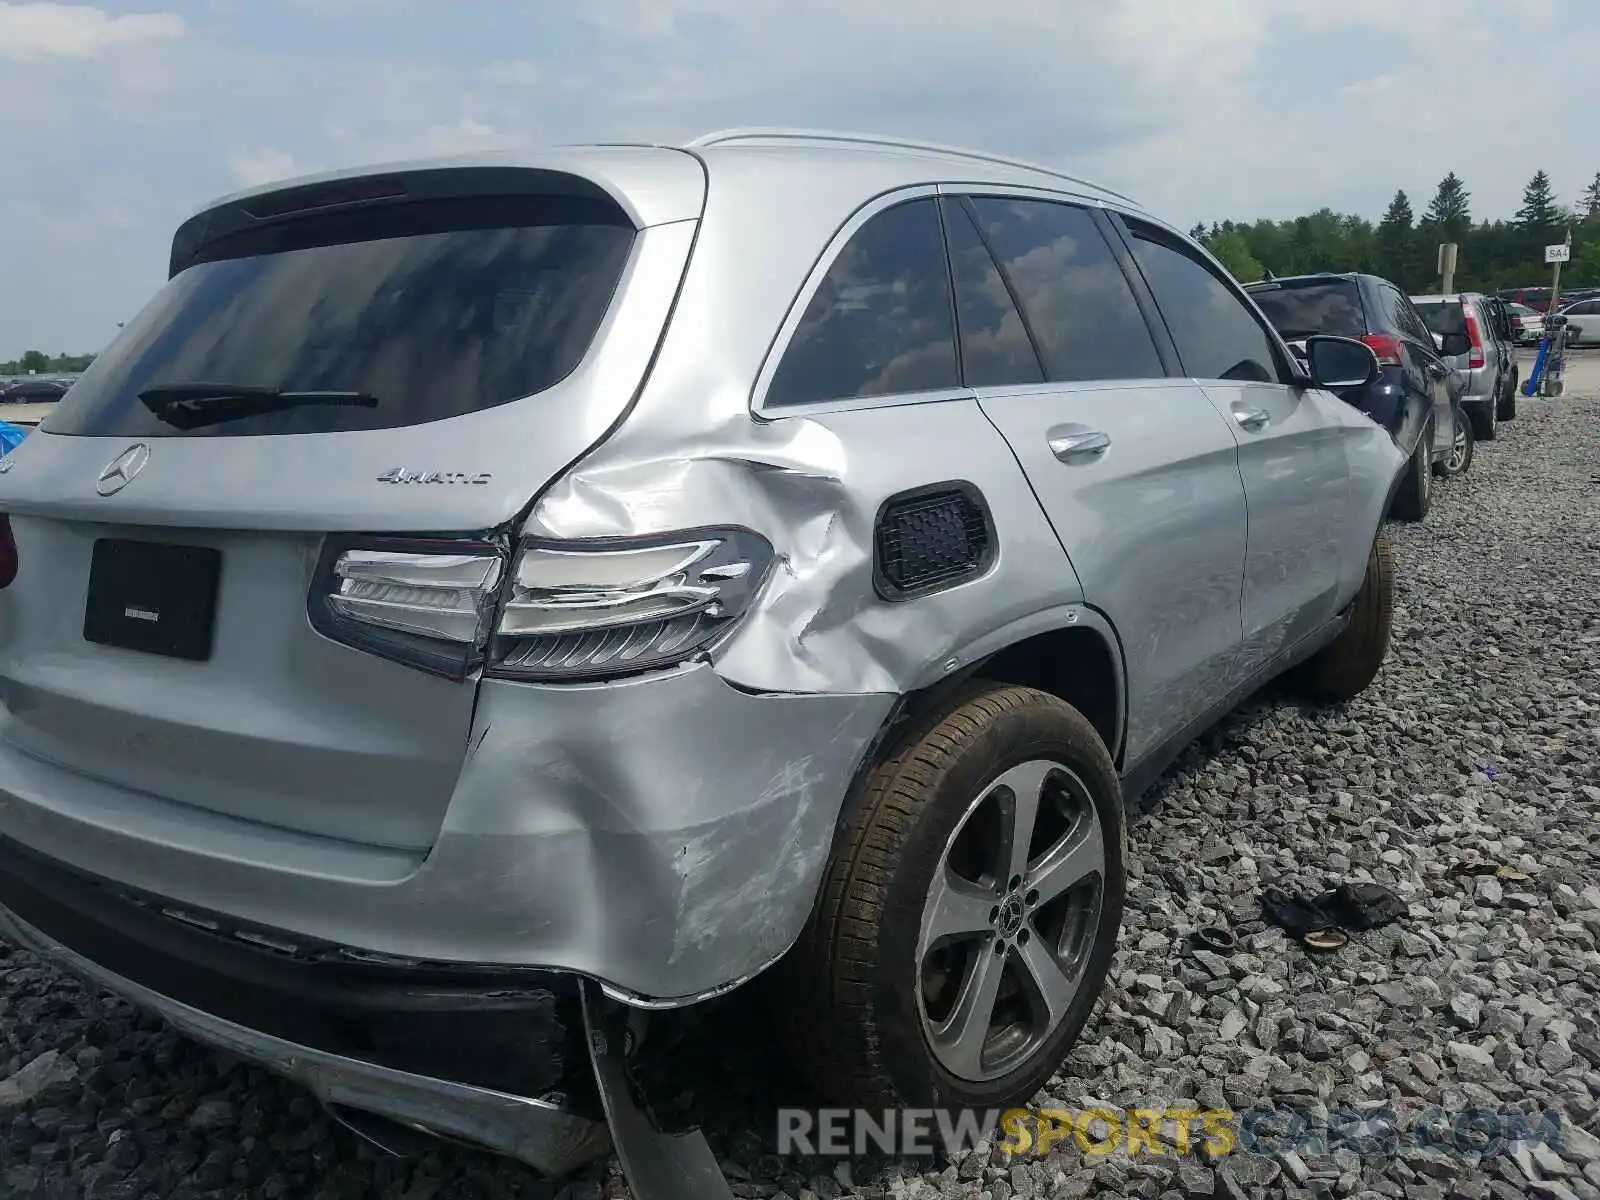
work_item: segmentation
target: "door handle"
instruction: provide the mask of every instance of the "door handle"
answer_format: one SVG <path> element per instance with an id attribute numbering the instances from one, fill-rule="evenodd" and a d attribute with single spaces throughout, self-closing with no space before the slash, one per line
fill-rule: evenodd
<path id="1" fill-rule="evenodd" d="M 1085 430 L 1071 433 L 1048 435 L 1048 444 L 1051 452 L 1057 460 L 1066 463 L 1100 457 L 1111 445 L 1109 434 L 1094 430 Z"/>
<path id="2" fill-rule="evenodd" d="M 1265 409 L 1236 407 L 1231 410 L 1236 423 L 1242 428 L 1248 431 L 1258 431 L 1266 427 L 1271 422 L 1271 414 Z"/>

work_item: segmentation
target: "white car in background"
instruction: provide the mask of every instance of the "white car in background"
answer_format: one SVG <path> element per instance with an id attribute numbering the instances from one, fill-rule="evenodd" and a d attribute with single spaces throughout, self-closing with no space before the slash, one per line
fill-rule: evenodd
<path id="1" fill-rule="evenodd" d="M 1566 344 L 1571 346 L 1600 344 L 1600 299 L 1585 299 L 1562 308 L 1558 314 L 1567 318 Z"/>
<path id="2" fill-rule="evenodd" d="M 1514 339 L 1517 345 L 1536 345 L 1544 336 L 1544 315 L 1531 307 L 1522 304 L 1507 302 L 1506 307 L 1511 323 Z"/>

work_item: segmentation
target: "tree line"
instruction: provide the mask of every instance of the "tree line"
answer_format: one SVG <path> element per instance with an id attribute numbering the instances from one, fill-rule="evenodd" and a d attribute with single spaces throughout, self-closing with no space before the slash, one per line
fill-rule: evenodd
<path id="1" fill-rule="evenodd" d="M 1440 286 L 1437 246 L 1453 241 L 1458 247 L 1455 280 L 1456 290 L 1488 292 L 1510 287 L 1550 285 L 1550 269 L 1543 261 L 1543 247 L 1563 241 L 1570 228 L 1573 257 L 1562 273 L 1562 287 L 1600 286 L 1600 171 L 1571 208 L 1560 203 L 1547 173 L 1540 169 L 1525 186 L 1521 206 L 1510 220 L 1474 220 L 1467 185 L 1452 171 L 1443 178 L 1419 219 L 1405 190 L 1397 191 L 1382 219 L 1375 225 L 1366 218 L 1325 209 L 1290 220 L 1199 224 L 1191 231 L 1242 283 L 1262 279 L 1269 270 L 1275 276 L 1331 271 L 1353 271 L 1384 276 L 1412 295 L 1436 291 Z"/>
<path id="2" fill-rule="evenodd" d="M 10 375 L 75 373 L 84 371 L 94 359 L 94 354 L 69 355 L 64 353 L 52 356 L 37 350 L 29 350 L 16 359 L 8 361 L 0 361 L 0 376 Z"/>

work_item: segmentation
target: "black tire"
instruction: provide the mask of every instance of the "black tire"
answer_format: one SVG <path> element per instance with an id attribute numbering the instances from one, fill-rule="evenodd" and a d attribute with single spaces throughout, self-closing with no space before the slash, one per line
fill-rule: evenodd
<path id="1" fill-rule="evenodd" d="M 1405 476 L 1392 502 L 1391 515 L 1402 521 L 1419 522 L 1425 518 L 1431 506 L 1432 446 L 1433 430 L 1431 426 L 1423 431 L 1406 470 Z"/>
<path id="2" fill-rule="evenodd" d="M 1126 825 L 1120 782 L 1110 755 L 1090 722 L 1059 698 L 1034 689 L 976 681 L 918 719 L 859 781 L 814 911 L 796 946 L 772 975 L 777 1022 L 802 1074 L 832 1103 L 868 1109 L 958 1106 L 999 1109 L 1026 1103 L 1046 1082 L 1077 1038 L 1105 982 L 1120 929 L 1125 886 Z M 923 910 L 932 876 L 972 800 L 1010 766 L 1042 757 L 1065 763 L 1091 792 L 1104 846 L 1100 909 L 1077 993 L 1056 1030 L 1010 1074 L 982 1084 L 953 1076 L 936 1058 L 923 1031 L 917 946 Z"/>
<path id="3" fill-rule="evenodd" d="M 1497 416 L 1500 421 L 1510 421 L 1515 419 L 1517 414 L 1517 402 L 1519 383 L 1518 374 L 1514 372 L 1507 388 L 1497 408 Z"/>
<path id="4" fill-rule="evenodd" d="M 1295 681 L 1306 696 L 1322 703 L 1340 703 L 1359 695 L 1375 679 L 1386 656 L 1391 637 L 1394 589 L 1394 557 L 1388 538 L 1381 530 L 1370 551 L 1366 577 L 1353 603 L 1348 628 L 1298 668 Z"/>
<path id="5" fill-rule="evenodd" d="M 1477 440 L 1492 441 L 1496 436 L 1498 421 L 1498 396 L 1487 404 L 1475 405 L 1468 413 Z"/>
<path id="6" fill-rule="evenodd" d="M 1456 418 L 1457 435 L 1462 438 L 1464 445 L 1460 447 L 1460 462 L 1456 462 L 1458 447 L 1454 444 L 1446 458 L 1435 464 L 1434 471 L 1442 478 L 1458 477 L 1466 474 L 1471 468 L 1475 449 L 1475 434 L 1471 422 L 1465 419 L 1464 415 L 1457 409 Z"/>

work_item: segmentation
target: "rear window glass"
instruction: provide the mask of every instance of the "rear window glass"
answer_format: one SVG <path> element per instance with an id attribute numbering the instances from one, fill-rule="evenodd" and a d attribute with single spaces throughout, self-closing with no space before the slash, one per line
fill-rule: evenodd
<path id="1" fill-rule="evenodd" d="M 386 210 L 363 230 L 344 217 L 323 242 L 313 221 L 287 226 L 267 252 L 202 262 L 175 275 L 97 359 L 42 427 L 53 433 L 104 436 L 229 436 L 347 431 L 408 426 L 466 414 L 545 391 L 570 374 L 583 358 L 611 302 L 633 243 L 634 230 L 620 211 L 604 202 L 566 197 L 432 206 Z M 376 402 L 369 406 L 308 405 L 181 429 L 157 416 L 160 400 L 141 401 L 140 393 L 157 386 L 188 383 L 311 392 L 358 392 Z"/>
<path id="2" fill-rule="evenodd" d="M 1282 287 L 1250 292 L 1253 300 L 1281 335 L 1287 339 L 1298 339 L 1314 334 L 1358 337 L 1368 332 L 1364 310 L 1358 289 L 1353 282 L 1341 281 L 1310 285 Z"/>
<path id="3" fill-rule="evenodd" d="M 899 204 L 871 218 L 844 246 L 811 298 L 769 386 L 765 402 L 772 407 L 958 388 L 960 381 L 948 269 L 939 212 L 933 199 L 922 199 Z"/>
<path id="4" fill-rule="evenodd" d="M 1422 301 L 1414 303 L 1432 333 L 1443 335 L 1466 332 L 1466 323 L 1464 313 L 1460 302 L 1442 301 Z"/>

